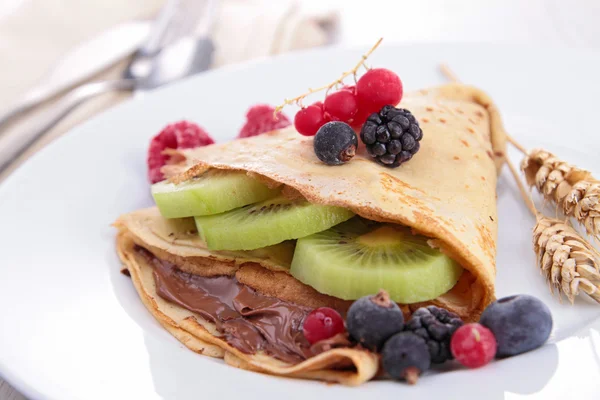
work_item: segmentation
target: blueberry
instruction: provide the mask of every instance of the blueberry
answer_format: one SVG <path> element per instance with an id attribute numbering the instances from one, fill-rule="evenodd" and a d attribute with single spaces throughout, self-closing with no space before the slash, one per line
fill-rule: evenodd
<path id="1" fill-rule="evenodd" d="M 396 303 L 392 302 L 386 292 L 382 290 L 376 296 L 365 296 L 355 301 L 348 310 L 346 322 L 348 332 L 352 338 L 370 350 L 380 350 L 386 340 L 403 329 L 404 324 L 404 320 L 402 312 Z"/>
<path id="2" fill-rule="evenodd" d="M 383 368 L 389 376 L 395 379 L 404 379 L 412 384 L 416 383 L 418 376 L 429 368 L 431 364 L 430 355 L 428 348 L 424 339 L 411 332 L 401 332 L 391 337 L 385 344 L 382 351 L 382 362 Z"/>
<path id="3" fill-rule="evenodd" d="M 333 121 L 325 124 L 318 130 L 314 138 L 314 149 L 315 153 L 320 160 L 329 165 L 337 165 L 342 164 L 350 160 L 355 154 L 358 144 L 358 140 L 355 132 L 349 125 L 343 122 Z"/>
<path id="4" fill-rule="evenodd" d="M 505 357 L 520 354 L 542 346 L 548 340 L 553 324 L 551 312 L 545 304 L 535 297 L 527 295 L 516 295 L 500 299 L 489 305 L 482 314 L 479 322 L 491 330 L 497 339 L 497 357 Z"/>

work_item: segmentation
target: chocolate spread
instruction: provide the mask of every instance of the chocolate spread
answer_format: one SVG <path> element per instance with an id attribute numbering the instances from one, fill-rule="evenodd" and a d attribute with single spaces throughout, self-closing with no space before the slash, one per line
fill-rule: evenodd
<path id="1" fill-rule="evenodd" d="M 153 267 L 156 289 L 159 296 L 201 316 L 216 325 L 217 330 L 230 345 L 247 354 L 253 354 L 261 350 L 276 358 L 289 363 L 298 363 L 314 354 L 310 349 L 310 345 L 301 333 L 303 320 L 311 309 L 261 294 L 246 285 L 242 284 L 234 277 L 225 276 L 205 277 L 184 272 L 176 268 L 174 264 L 161 260 L 145 249 L 137 246 L 136 251 L 147 259 Z"/>

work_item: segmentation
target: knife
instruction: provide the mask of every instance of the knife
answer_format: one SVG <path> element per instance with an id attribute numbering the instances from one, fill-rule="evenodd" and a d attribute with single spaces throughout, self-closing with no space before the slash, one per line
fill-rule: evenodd
<path id="1" fill-rule="evenodd" d="M 5 128 L 9 121 L 21 114 L 28 111 L 47 100 L 85 80 L 134 52 L 146 39 L 150 31 L 151 21 L 133 21 L 118 25 L 83 43 L 72 50 L 53 67 L 42 81 L 43 83 L 30 91 L 20 98 L 14 106 L 4 112 L 0 112 L 0 132 Z"/>

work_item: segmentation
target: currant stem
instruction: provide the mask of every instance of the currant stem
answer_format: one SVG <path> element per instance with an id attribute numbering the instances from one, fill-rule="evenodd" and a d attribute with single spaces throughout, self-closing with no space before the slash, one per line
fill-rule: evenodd
<path id="1" fill-rule="evenodd" d="M 363 55 L 358 63 L 350 70 L 343 73 L 338 79 L 331 83 L 314 89 L 309 87 L 308 92 L 291 99 L 284 99 L 283 103 L 275 108 L 274 115 L 281 111 L 285 106 L 295 104 L 303 108 L 302 100 L 306 97 L 314 93 L 326 90 L 327 92 L 333 88 L 343 83 L 344 79 L 353 74 L 355 83 L 357 82 L 357 72 L 362 67 L 368 69 L 365 63 L 367 59 L 376 49 L 382 42 L 383 38 L 380 38 L 367 53 Z"/>

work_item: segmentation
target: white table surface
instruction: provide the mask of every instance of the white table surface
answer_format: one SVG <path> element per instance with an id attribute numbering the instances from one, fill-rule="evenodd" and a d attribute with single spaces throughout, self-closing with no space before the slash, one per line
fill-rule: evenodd
<path id="1" fill-rule="evenodd" d="M 512 0 L 370 0 L 365 2 L 342 0 L 305 0 L 312 8 L 327 3 L 340 4 L 340 28 L 336 38 L 337 42 L 346 45 L 371 45 L 376 38 L 382 36 L 391 41 L 408 43 L 450 41 L 530 44 L 544 46 L 562 46 L 600 49 L 600 0 L 594 0 Z M 0 400 L 21 400 L 25 398 L 0 379 Z M 0 16 L 19 6 L 24 0 L 1 0 L 0 5 Z"/>

